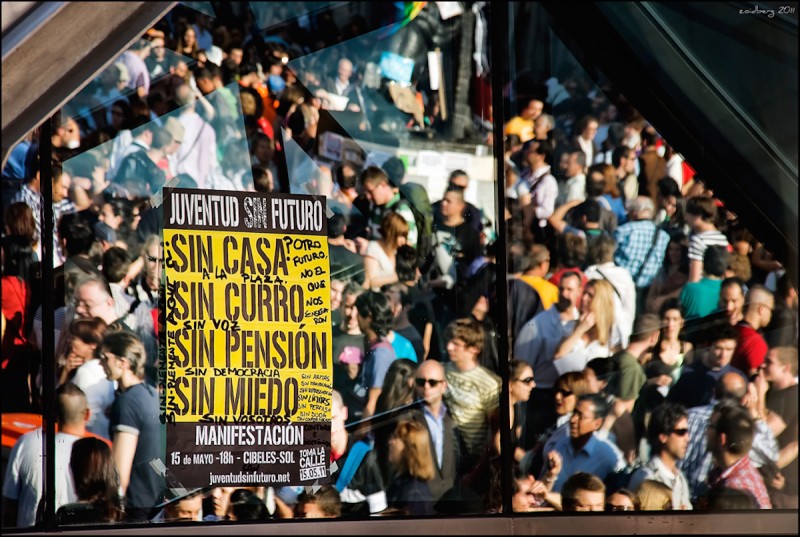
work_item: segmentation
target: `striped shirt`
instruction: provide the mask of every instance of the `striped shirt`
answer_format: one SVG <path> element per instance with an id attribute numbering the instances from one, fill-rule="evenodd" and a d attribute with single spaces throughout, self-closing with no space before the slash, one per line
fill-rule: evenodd
<path id="1" fill-rule="evenodd" d="M 499 397 L 501 382 L 500 378 L 483 366 L 478 366 L 468 371 L 459 371 L 451 361 L 445 365 L 445 373 L 448 386 L 444 398 L 454 420 L 459 428 L 466 451 L 465 464 L 475 463 L 485 448 L 489 445 L 489 416 L 499 407 Z"/>
<path id="2" fill-rule="evenodd" d="M 709 246 L 724 246 L 731 252 L 731 247 L 725 235 L 718 230 L 714 230 L 696 233 L 694 232 L 690 234 L 688 256 L 689 260 L 697 260 L 702 261 L 706 250 Z"/>

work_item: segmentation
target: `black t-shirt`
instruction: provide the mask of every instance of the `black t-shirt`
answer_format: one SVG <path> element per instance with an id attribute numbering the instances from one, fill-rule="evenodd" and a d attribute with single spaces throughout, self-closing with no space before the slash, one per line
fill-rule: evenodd
<path id="1" fill-rule="evenodd" d="M 796 384 L 782 390 L 769 389 L 766 399 L 767 409 L 781 416 L 786 424 L 784 431 L 776 438 L 781 449 L 798 438 L 798 385 Z M 798 461 L 796 457 L 792 462 L 781 471 L 786 480 L 784 492 L 788 494 L 798 494 Z"/>
<path id="2" fill-rule="evenodd" d="M 417 286 L 407 286 L 409 296 L 411 303 L 411 308 L 409 312 L 409 320 L 412 325 L 417 330 L 421 337 L 424 337 L 426 323 L 432 323 L 432 333 L 428 358 L 439 360 L 444 354 L 444 349 L 442 339 L 437 322 L 432 302 L 432 294 L 425 292 Z"/>

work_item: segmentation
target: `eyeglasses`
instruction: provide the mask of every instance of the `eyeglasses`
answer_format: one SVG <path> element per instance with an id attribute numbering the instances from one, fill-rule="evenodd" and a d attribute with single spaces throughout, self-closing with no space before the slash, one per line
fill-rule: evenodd
<path id="1" fill-rule="evenodd" d="M 626 505 L 622 505 L 606 504 L 605 506 L 605 510 L 608 511 L 632 511 L 636 509 L 632 506 Z"/>
<path id="2" fill-rule="evenodd" d="M 437 386 L 445 380 L 419 378 L 415 378 L 415 382 L 418 387 L 425 387 L 426 383 L 432 388 Z"/>
<path id="3" fill-rule="evenodd" d="M 534 377 L 531 376 L 529 377 L 518 379 L 514 379 L 517 381 L 526 384 L 530 384 L 534 383 Z"/>
<path id="4" fill-rule="evenodd" d="M 689 429 L 687 428 L 679 428 L 671 430 L 672 434 L 674 434 L 678 436 L 685 436 L 689 433 Z"/>
<path id="5" fill-rule="evenodd" d="M 570 396 L 573 395 L 573 392 L 565 389 L 559 389 L 554 393 L 559 394 L 560 394 L 565 398 Z"/>

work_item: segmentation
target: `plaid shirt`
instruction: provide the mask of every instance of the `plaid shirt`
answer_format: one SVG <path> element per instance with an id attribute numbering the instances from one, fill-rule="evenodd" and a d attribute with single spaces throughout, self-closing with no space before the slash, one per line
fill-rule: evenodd
<path id="1" fill-rule="evenodd" d="M 730 467 L 724 470 L 719 467 L 715 467 L 709 475 L 709 490 L 725 487 L 733 489 L 742 490 L 753 494 L 757 502 L 760 509 L 772 509 L 771 502 L 761 475 L 755 468 L 750 460 L 749 456 L 746 455 Z"/>
<path id="2" fill-rule="evenodd" d="M 707 426 L 717 401 L 713 400 L 711 404 L 692 408 L 688 412 L 689 444 L 685 458 L 678 462 L 678 466 L 685 476 L 688 482 L 690 494 L 693 501 L 705 494 L 708 488 L 708 479 L 713 463 L 711 453 L 707 450 L 706 434 Z M 756 424 L 752 447 L 748 457 L 754 467 L 761 467 L 765 462 L 761 454 L 776 462 L 778 458 L 778 446 L 773 434 L 764 420 L 758 420 Z"/>
<path id="3" fill-rule="evenodd" d="M 627 268 L 633 278 L 641 270 L 639 277 L 635 282 L 636 286 L 640 288 L 649 286 L 663 263 L 670 236 L 649 220 L 641 220 L 627 223 L 617 228 L 614 233 L 614 237 L 617 243 L 617 247 L 614 256 L 615 264 Z M 650 255 L 648 255 L 653 245 L 654 233 L 658 233 L 658 237 Z"/>

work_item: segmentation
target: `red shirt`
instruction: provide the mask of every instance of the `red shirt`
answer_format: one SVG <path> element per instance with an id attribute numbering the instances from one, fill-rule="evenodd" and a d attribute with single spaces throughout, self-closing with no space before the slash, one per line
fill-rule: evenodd
<path id="1" fill-rule="evenodd" d="M 736 349 L 731 362 L 732 366 L 747 374 L 750 370 L 758 369 L 763 362 L 768 351 L 768 345 L 761 334 L 745 321 L 740 321 L 735 327 L 738 333 L 737 344 Z"/>

